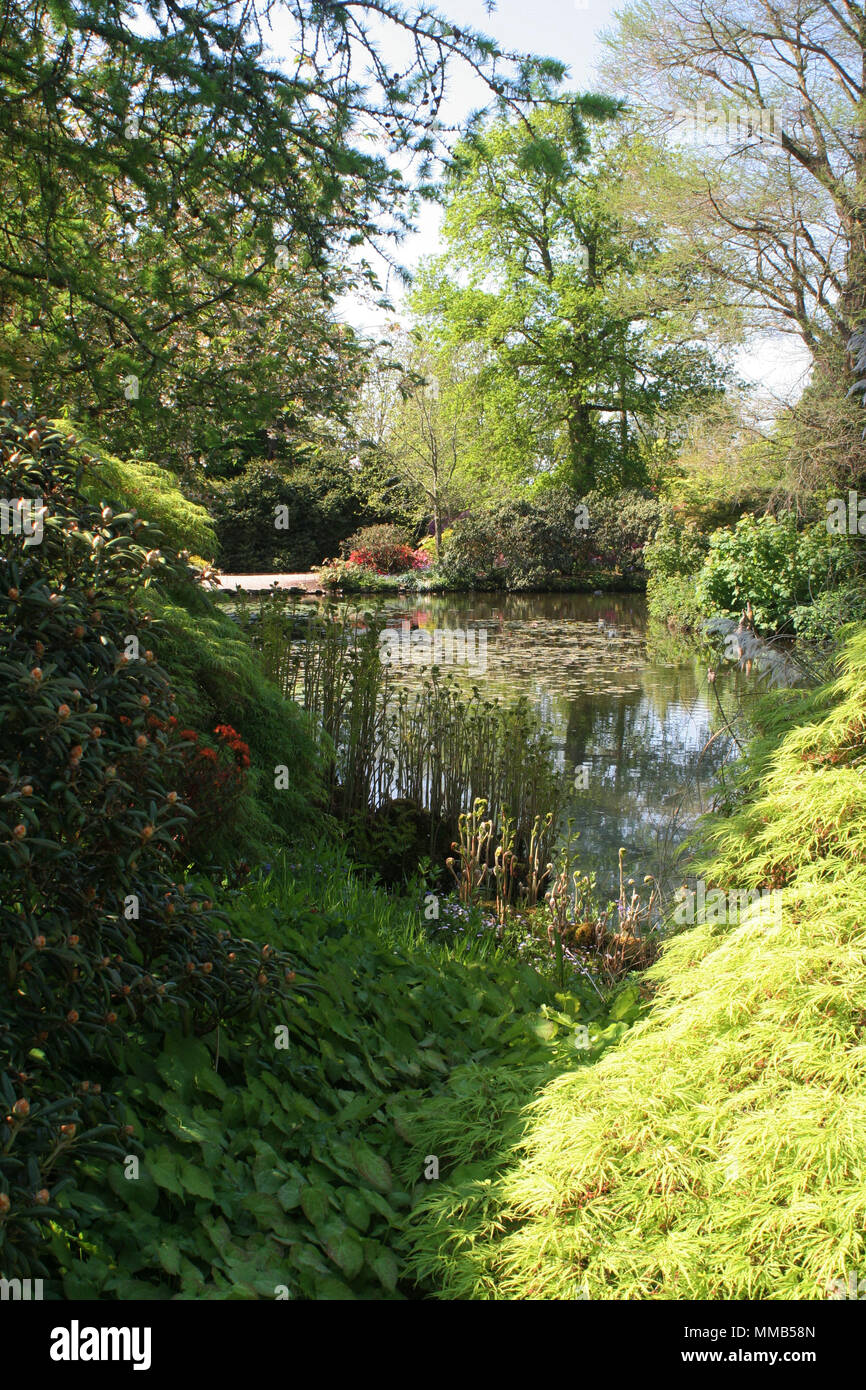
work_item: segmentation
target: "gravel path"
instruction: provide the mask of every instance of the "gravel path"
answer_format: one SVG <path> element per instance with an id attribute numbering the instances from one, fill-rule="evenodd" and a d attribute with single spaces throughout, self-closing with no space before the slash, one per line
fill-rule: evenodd
<path id="1" fill-rule="evenodd" d="M 321 580 L 318 575 L 309 572 L 294 574 L 274 574 L 220 575 L 218 584 L 222 590 L 234 590 L 241 589 L 248 592 L 267 590 L 276 584 L 280 588 L 296 588 L 314 592 L 322 590 Z"/>

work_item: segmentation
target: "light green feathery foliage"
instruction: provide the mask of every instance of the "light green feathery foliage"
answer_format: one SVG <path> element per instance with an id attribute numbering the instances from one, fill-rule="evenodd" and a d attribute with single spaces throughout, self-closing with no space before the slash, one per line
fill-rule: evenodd
<path id="1" fill-rule="evenodd" d="M 779 887 L 782 912 L 769 914 L 757 904 L 732 925 L 700 924 L 672 938 L 648 977 L 657 992 L 650 1012 L 594 1064 L 566 1072 L 544 1086 L 488 1159 L 485 1174 L 434 1185 L 415 1215 L 412 1264 L 442 1297 L 572 1299 L 822 1299 L 833 1282 L 866 1269 L 866 1164 L 862 1140 L 866 1119 L 866 971 L 866 630 L 849 635 L 838 681 L 820 692 L 773 695 L 758 713 L 759 734 L 745 762 L 735 811 L 709 823 L 706 883 L 728 891 Z M 468 1117 L 475 1098 L 454 1096 L 450 1113 L 452 1132 Z"/>
<path id="2" fill-rule="evenodd" d="M 213 559 L 217 546 L 214 524 L 205 508 L 183 495 L 178 478 L 168 469 L 154 462 L 122 459 L 113 455 L 91 439 L 85 438 L 80 427 L 63 420 L 53 422 L 56 428 L 78 441 L 73 452 L 83 465 L 82 494 L 95 504 L 108 503 L 116 510 L 123 508 L 134 510 L 157 526 L 171 545 L 206 559 Z"/>

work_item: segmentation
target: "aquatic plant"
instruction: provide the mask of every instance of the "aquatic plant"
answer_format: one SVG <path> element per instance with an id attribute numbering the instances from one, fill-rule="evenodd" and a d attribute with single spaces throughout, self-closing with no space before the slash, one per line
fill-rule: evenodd
<path id="1" fill-rule="evenodd" d="M 537 898 L 539 870 L 550 856 L 563 795 L 562 776 L 555 770 L 553 740 L 526 699 L 510 703 L 483 696 L 477 686 L 468 691 L 452 676 L 433 665 L 411 681 L 381 658 L 384 618 L 367 613 L 339 611 L 333 605 L 301 622 L 276 595 L 263 604 L 256 637 L 268 672 L 288 697 L 303 705 L 318 729 L 327 750 L 327 774 L 332 810 L 343 817 L 355 812 L 374 812 L 396 801 L 410 803 L 429 814 L 429 848 L 433 853 L 444 835 L 449 843 L 459 832 L 460 817 L 482 799 L 495 826 L 513 818 L 512 851 L 523 864 L 534 863 Z"/>

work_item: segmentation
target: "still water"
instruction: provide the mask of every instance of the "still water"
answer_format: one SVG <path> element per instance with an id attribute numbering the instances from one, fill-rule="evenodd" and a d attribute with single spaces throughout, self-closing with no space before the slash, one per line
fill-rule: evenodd
<path id="1" fill-rule="evenodd" d="M 594 870 L 603 893 L 613 892 L 618 881 L 617 859 L 620 846 L 625 847 L 627 875 L 638 882 L 650 872 L 670 888 L 685 870 L 680 846 L 702 812 L 710 807 L 715 777 L 738 753 L 725 731 L 705 664 L 696 658 L 671 660 L 652 655 L 648 648 L 645 600 L 640 595 L 510 594 L 411 595 L 401 599 L 346 601 L 353 608 L 382 611 L 401 631 L 482 629 L 485 643 L 469 638 L 476 660 L 471 669 L 458 663 L 446 668 L 493 697 L 527 696 L 553 734 L 569 790 L 567 813 L 579 833 L 578 856 L 583 872 Z M 717 690 L 725 709 L 746 706 L 757 692 L 756 683 L 733 669 L 717 674 Z"/>

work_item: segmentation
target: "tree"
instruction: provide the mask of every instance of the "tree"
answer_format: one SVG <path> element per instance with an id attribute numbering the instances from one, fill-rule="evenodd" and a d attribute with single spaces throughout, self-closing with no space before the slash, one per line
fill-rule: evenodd
<path id="1" fill-rule="evenodd" d="M 701 340 L 704 331 L 697 316 L 681 314 L 691 271 L 681 260 L 668 266 L 658 231 L 645 221 L 622 222 L 614 199 L 619 173 L 612 138 L 603 154 L 594 155 L 592 135 L 602 147 L 602 126 L 616 115 L 617 105 L 599 97 L 573 97 L 517 117 L 501 112 L 476 122 L 457 148 L 444 190 L 446 251 L 423 268 L 413 305 L 424 328 L 443 354 L 475 353 L 473 384 L 477 415 L 472 460 L 479 476 L 492 467 L 514 487 L 553 473 L 584 492 L 598 484 L 609 488 L 645 481 L 647 446 L 652 442 L 654 423 L 664 414 L 714 394 L 719 376 Z"/>
<path id="2" fill-rule="evenodd" d="M 670 0 L 638 0 L 627 7 L 610 39 L 609 76 L 627 71 L 634 119 L 679 143 L 677 172 L 656 189 L 671 221 L 692 231 L 699 228 L 703 267 L 764 325 L 796 332 L 813 353 L 844 346 L 866 311 L 866 11 L 850 0 Z M 696 141 L 688 153 L 681 148 L 685 128 Z"/>
<path id="3" fill-rule="evenodd" d="M 526 100 L 532 72 L 543 82 L 561 71 L 560 64 L 523 62 L 473 31 L 452 26 L 425 7 L 409 10 L 396 0 L 327 3 L 323 0 L 254 0 L 240 8 L 229 0 L 143 0 L 56 0 L 47 8 L 33 0 L 0 0 L 0 312 L 0 366 L 4 387 L 41 395 L 43 410 L 69 405 L 82 418 L 106 423 L 109 444 L 126 447 L 138 424 L 143 449 L 155 438 L 168 457 L 181 416 L 184 448 L 212 446 L 206 416 L 236 411 L 242 436 L 266 427 L 277 399 L 300 397 L 310 364 L 328 359 L 319 349 L 321 335 L 339 356 L 342 348 L 328 310 L 335 294 L 355 283 L 377 288 L 370 250 L 388 245 L 408 227 L 413 189 L 406 152 L 422 185 L 442 147 L 437 115 L 450 62 L 465 61 L 510 101 Z M 410 43 L 413 53 L 399 72 L 382 57 L 375 37 L 383 26 Z M 288 40 L 286 57 L 276 64 L 267 48 L 275 25 Z M 284 349 L 295 332 L 306 346 L 290 367 Z"/>
<path id="4" fill-rule="evenodd" d="M 391 480 L 423 500 L 425 514 L 432 517 L 437 557 L 441 548 L 443 521 L 448 511 L 454 511 L 466 488 L 461 488 L 461 463 L 466 452 L 468 420 L 462 379 L 453 360 L 435 358 L 417 335 L 397 334 L 380 348 L 367 381 L 358 420 L 370 469 L 370 453 L 391 476 Z"/>

